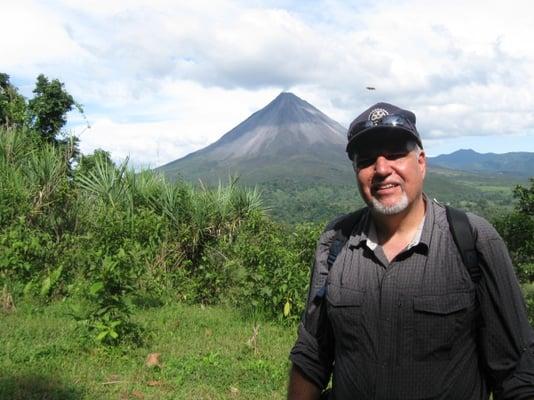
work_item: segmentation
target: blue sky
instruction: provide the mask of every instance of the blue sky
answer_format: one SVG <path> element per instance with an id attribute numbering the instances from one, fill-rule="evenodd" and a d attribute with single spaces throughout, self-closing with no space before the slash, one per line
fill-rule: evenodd
<path id="1" fill-rule="evenodd" d="M 482 152 L 534 151 L 534 50 L 530 38 L 534 37 L 534 3 L 528 0 L 435 2 L 426 0 L 324 1 L 254 1 L 200 0 L 194 2 L 162 0 L 142 1 L 47 1 L 7 0 L 2 3 L 2 23 L 0 27 L 0 72 L 8 73 L 24 95 L 30 97 L 36 76 L 41 73 L 64 82 L 68 90 L 84 107 L 90 130 L 78 113 L 69 115 L 69 129 L 81 138 L 81 151 L 88 153 L 99 147 L 109 151 L 116 161 L 129 156 L 134 166 L 157 166 L 181 157 L 213 142 L 252 113 L 264 106 L 282 91 L 291 91 L 345 126 L 359 113 L 373 103 L 386 101 L 415 111 L 427 154 L 431 156 L 466 148 Z M 376 87 L 375 91 L 365 90 L 366 86 Z"/>

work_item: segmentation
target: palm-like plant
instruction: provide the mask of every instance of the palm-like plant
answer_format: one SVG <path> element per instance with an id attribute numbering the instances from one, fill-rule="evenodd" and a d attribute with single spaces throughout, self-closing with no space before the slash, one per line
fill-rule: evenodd
<path id="1" fill-rule="evenodd" d="M 27 140 L 27 135 L 25 131 L 16 130 L 11 128 L 0 128 L 0 163 L 15 164 L 19 160 L 23 158 L 28 151 Z"/>
<path id="2" fill-rule="evenodd" d="M 29 195 L 26 179 L 22 170 L 22 166 L 27 158 L 27 156 L 32 150 L 32 146 L 28 145 L 29 137 L 26 131 L 18 130 L 10 128 L 0 128 L 0 189 L 2 192 L 2 200 L 10 203 L 5 205 L 5 210 L 15 211 L 18 207 L 23 208 L 21 203 L 17 204 L 11 203 L 11 201 Z"/>
<path id="3" fill-rule="evenodd" d="M 127 171 L 128 158 L 117 167 L 101 158 L 95 159 L 95 167 L 84 174 L 77 176 L 77 182 L 80 188 L 84 190 L 90 195 L 107 205 L 114 208 L 120 205 L 129 205 L 132 203 L 131 192 L 129 190 L 128 182 L 125 178 Z"/>
<path id="4" fill-rule="evenodd" d="M 211 240 L 227 235 L 230 240 L 243 221 L 255 212 L 262 214 L 264 210 L 261 201 L 260 194 L 257 189 L 252 189 L 241 187 L 237 184 L 237 178 L 230 178 L 228 185 L 223 185 L 220 181 L 216 189 L 210 189 L 201 184 L 200 188 L 192 191 L 191 214 L 189 227 L 191 236 L 191 245 L 194 253 L 202 252 L 202 247 Z"/>
<path id="5" fill-rule="evenodd" d="M 55 196 L 66 179 L 67 164 L 65 163 L 64 156 L 58 148 L 49 144 L 45 144 L 39 151 L 33 151 L 27 155 L 26 163 L 22 165 L 22 170 L 26 179 L 26 184 L 32 194 L 32 209 L 30 219 L 40 214 L 42 210 L 50 206 L 55 201 Z"/>

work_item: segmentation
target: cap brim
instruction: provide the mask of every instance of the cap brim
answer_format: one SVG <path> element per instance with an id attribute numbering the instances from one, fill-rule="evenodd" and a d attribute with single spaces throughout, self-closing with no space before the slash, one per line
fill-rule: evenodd
<path id="1" fill-rule="evenodd" d="M 422 148 L 422 143 L 419 137 L 411 131 L 401 127 L 391 127 L 378 126 L 374 127 L 370 127 L 360 132 L 350 140 L 346 147 L 346 151 L 350 160 L 352 160 L 354 153 L 358 146 L 369 144 L 374 141 L 389 136 L 396 139 L 401 139 L 402 136 L 406 140 L 412 139 L 416 141 L 418 145 Z"/>

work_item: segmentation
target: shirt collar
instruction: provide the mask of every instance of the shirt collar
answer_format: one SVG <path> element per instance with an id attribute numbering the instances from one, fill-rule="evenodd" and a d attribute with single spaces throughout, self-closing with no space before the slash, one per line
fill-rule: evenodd
<path id="1" fill-rule="evenodd" d="M 367 239 L 365 241 L 366 246 L 371 250 L 374 251 L 378 245 L 378 238 L 375 223 L 371 218 L 367 235 Z M 426 215 L 425 215 L 413 237 L 404 250 L 408 250 L 411 248 L 417 246 L 421 242 L 423 229 L 426 218 Z"/>
<path id="2" fill-rule="evenodd" d="M 363 215 L 363 217 L 349 239 L 349 246 L 353 247 L 357 247 L 365 244 L 371 251 L 374 251 L 378 245 L 378 239 L 375 225 L 369 211 Z M 425 215 L 412 239 L 405 250 L 415 247 L 419 245 L 429 248 L 430 241 L 434 219 L 434 209 L 432 203 L 424 193 L 423 195 L 426 207 Z"/>
<path id="3" fill-rule="evenodd" d="M 374 251 L 378 245 L 378 237 L 375 224 L 372 218 L 370 218 L 370 221 L 367 236 L 365 243 L 370 250 Z"/>

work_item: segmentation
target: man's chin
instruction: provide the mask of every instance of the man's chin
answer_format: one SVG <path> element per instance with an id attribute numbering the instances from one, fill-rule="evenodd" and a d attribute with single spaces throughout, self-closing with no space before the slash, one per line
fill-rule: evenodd
<path id="1" fill-rule="evenodd" d="M 408 198 L 404 194 L 400 200 L 395 203 L 391 204 L 384 204 L 375 198 L 372 198 L 369 205 L 371 209 L 377 213 L 383 215 L 396 215 L 401 213 L 407 209 L 408 205 Z"/>

